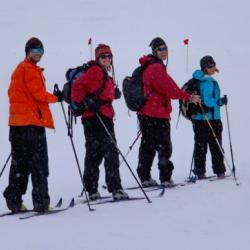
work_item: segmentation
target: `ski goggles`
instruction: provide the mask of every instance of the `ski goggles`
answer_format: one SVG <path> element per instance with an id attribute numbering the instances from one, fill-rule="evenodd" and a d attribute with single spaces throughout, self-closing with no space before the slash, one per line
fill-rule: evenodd
<path id="1" fill-rule="evenodd" d="M 209 64 L 211 65 L 207 66 L 207 68 L 212 69 L 210 68 L 216 67 L 216 64 Z"/>
<path id="2" fill-rule="evenodd" d="M 100 55 L 100 58 L 103 59 L 108 59 L 106 58 L 111 59 L 112 59 L 112 55 L 110 54 L 104 54 Z"/>
<path id="3" fill-rule="evenodd" d="M 166 51 L 168 51 L 168 47 L 166 46 L 164 47 L 159 47 L 157 50 L 161 52 Z"/>
<path id="4" fill-rule="evenodd" d="M 44 49 L 42 48 L 33 48 L 29 50 L 31 51 L 30 52 L 34 54 L 38 54 L 43 55 L 44 53 Z"/>

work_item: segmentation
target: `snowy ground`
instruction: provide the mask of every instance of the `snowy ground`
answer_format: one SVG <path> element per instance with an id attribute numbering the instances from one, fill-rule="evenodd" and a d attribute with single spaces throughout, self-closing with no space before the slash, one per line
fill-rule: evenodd
<path id="1" fill-rule="evenodd" d="M 10 151 L 8 139 L 8 104 L 7 91 L 11 73 L 16 65 L 24 56 L 24 43 L 32 36 L 37 36 L 44 42 L 45 54 L 40 65 L 46 68 L 47 89 L 52 90 L 55 82 L 62 86 L 66 69 L 82 63 L 90 58 L 90 52 L 87 44 L 88 38 L 92 37 L 94 46 L 101 42 L 110 44 L 114 54 L 116 77 L 120 86 L 124 76 L 130 74 L 137 65 L 139 56 L 150 52 L 148 45 L 152 38 L 159 35 L 167 41 L 169 48 L 169 72 L 180 86 L 190 78 L 192 73 L 199 65 L 199 58 L 210 53 L 216 61 L 221 73 L 216 76 L 221 86 L 222 94 L 227 94 L 229 99 L 229 113 L 236 167 L 241 185 L 237 187 L 231 179 L 215 182 L 206 181 L 166 191 L 163 198 L 155 198 L 157 192 L 148 193 L 152 200 L 151 205 L 144 200 L 96 206 L 96 212 L 89 212 L 86 205 L 80 205 L 69 211 L 56 215 L 39 217 L 24 221 L 18 220 L 18 216 L 0 218 L 0 249 L 7 250 L 84 250 L 142 250 L 163 249 L 180 250 L 185 249 L 222 250 L 245 250 L 249 249 L 250 201 L 250 172 L 247 154 L 250 122 L 247 99 L 249 87 L 247 74 L 250 66 L 249 2 L 245 0 L 213 0 L 209 1 L 183 0 L 139 0 L 135 1 L 115 0 L 100 1 L 94 0 L 63 0 L 59 1 L 45 0 L 38 3 L 30 0 L 22 1 L 10 0 L 1 2 L 0 15 L 1 38 L 0 55 L 1 74 L 0 113 L 1 148 L 0 162 L 2 167 Z M 49 184 L 52 203 L 56 202 L 61 195 L 66 203 L 73 197 L 77 198 L 81 190 L 81 183 L 68 139 L 60 105 L 51 105 L 56 125 L 56 131 L 47 131 L 50 162 L 50 173 Z M 174 151 L 172 158 L 175 164 L 174 181 L 182 181 L 188 176 L 193 146 L 193 135 L 191 125 L 182 118 L 177 129 L 175 128 L 178 114 L 178 103 L 173 101 L 172 126 L 172 136 Z M 115 104 L 116 114 L 115 127 L 120 148 L 125 154 L 136 136 L 136 118 L 134 114 L 129 117 L 123 99 Z M 84 139 L 81 123 L 77 122 L 74 139 L 82 166 L 84 154 Z M 123 187 L 135 185 L 135 181 L 124 164 L 121 168 Z M 223 108 L 224 136 L 224 147 L 230 163 L 230 155 L 225 113 Z M 127 159 L 134 171 L 136 170 L 138 149 L 138 142 Z M 189 61 L 189 70 L 186 74 L 186 47 L 182 44 L 185 38 L 190 38 Z M 8 182 L 9 165 L 0 180 L 0 192 L 2 193 Z M 32 208 L 30 194 L 31 186 L 24 198 L 25 204 Z M 0 212 L 7 211 L 4 199 L 0 195 Z M 157 162 L 155 160 L 152 173 L 154 177 L 158 178 Z M 129 191 L 130 196 L 142 196 L 141 191 Z M 104 184 L 104 173 L 102 167 L 100 184 Z M 206 169 L 211 173 L 210 160 Z M 106 191 L 100 188 L 101 194 L 106 195 Z"/>

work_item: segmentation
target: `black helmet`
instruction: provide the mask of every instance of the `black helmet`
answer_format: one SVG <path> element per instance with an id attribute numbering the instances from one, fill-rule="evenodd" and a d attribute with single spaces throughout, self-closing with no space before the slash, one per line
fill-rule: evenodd
<path id="1" fill-rule="evenodd" d="M 31 38 L 26 42 L 25 49 L 26 56 L 30 50 L 31 49 L 36 48 L 40 48 L 44 49 L 42 42 L 38 38 L 34 37 Z"/>
<path id="2" fill-rule="evenodd" d="M 216 66 L 216 64 L 212 56 L 203 56 L 205 57 L 201 58 L 200 62 L 200 66 L 203 71 L 205 68 L 210 67 Z"/>
<path id="3" fill-rule="evenodd" d="M 157 37 L 153 39 L 149 45 L 152 49 L 152 53 L 153 52 L 159 48 L 159 47 L 163 45 L 167 46 L 166 45 L 165 41 L 161 38 L 159 37 Z"/>

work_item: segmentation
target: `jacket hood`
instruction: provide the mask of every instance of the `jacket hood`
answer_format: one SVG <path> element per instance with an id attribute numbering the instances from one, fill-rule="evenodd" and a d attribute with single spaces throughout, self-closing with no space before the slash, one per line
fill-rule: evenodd
<path id="1" fill-rule="evenodd" d="M 86 63 L 90 66 L 97 65 L 98 65 L 98 64 L 96 60 L 91 60 Z"/>
<path id="2" fill-rule="evenodd" d="M 193 77 L 193 78 L 201 81 L 215 81 L 213 77 L 203 74 L 205 73 L 201 70 L 196 70 L 195 72 L 194 70 Z"/>
<path id="3" fill-rule="evenodd" d="M 158 58 L 150 54 L 151 55 L 146 55 L 142 56 L 139 60 L 139 62 L 142 66 L 146 64 L 147 63 L 152 60 L 159 61 L 159 63 L 162 63 Z"/>

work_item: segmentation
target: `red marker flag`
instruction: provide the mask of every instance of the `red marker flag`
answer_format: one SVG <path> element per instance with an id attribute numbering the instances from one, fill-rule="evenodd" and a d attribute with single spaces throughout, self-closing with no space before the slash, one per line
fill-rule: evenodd
<path id="1" fill-rule="evenodd" d="M 89 38 L 88 43 L 88 45 L 91 45 L 92 43 L 92 38 Z"/>
<path id="2" fill-rule="evenodd" d="M 189 43 L 189 39 L 186 39 L 182 42 L 184 42 L 184 45 L 188 45 Z"/>

